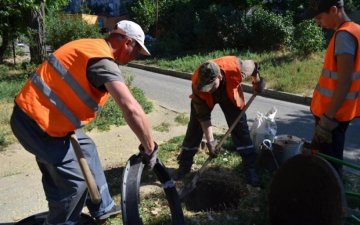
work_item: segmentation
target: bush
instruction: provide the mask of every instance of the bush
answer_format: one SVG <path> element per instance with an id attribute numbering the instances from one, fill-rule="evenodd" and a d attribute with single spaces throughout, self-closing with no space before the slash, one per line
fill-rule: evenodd
<path id="1" fill-rule="evenodd" d="M 267 11 L 263 9 L 256 9 L 252 14 L 246 17 L 244 24 L 247 24 L 245 35 L 247 35 L 247 39 L 249 40 L 249 45 L 253 48 L 263 50 L 274 50 L 279 49 L 290 46 L 293 34 L 294 28 L 292 24 L 292 16 L 288 15 L 284 17 L 276 14 L 272 12 Z"/>
<path id="2" fill-rule="evenodd" d="M 79 17 L 72 15 L 50 13 L 47 18 L 46 29 L 46 39 L 47 45 L 51 46 L 52 49 L 56 49 L 70 41 L 83 38 L 103 38 L 99 31 L 99 27 L 96 25 L 92 25 L 87 23 Z"/>
<path id="3" fill-rule="evenodd" d="M 325 43 L 325 39 L 324 34 L 321 28 L 316 25 L 312 20 L 307 20 L 297 25 L 294 34 L 294 39 L 293 46 L 297 51 L 299 53 L 303 55 L 308 55 L 311 53 L 319 51 L 324 49 Z"/>

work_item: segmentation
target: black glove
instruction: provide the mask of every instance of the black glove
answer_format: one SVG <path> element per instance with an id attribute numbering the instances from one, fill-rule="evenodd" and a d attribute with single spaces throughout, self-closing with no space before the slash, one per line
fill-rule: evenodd
<path id="1" fill-rule="evenodd" d="M 320 147 L 324 145 L 322 144 L 328 144 L 332 143 L 332 132 L 338 125 L 338 121 L 335 120 L 328 117 L 325 114 L 321 116 L 319 121 L 315 128 L 315 130 L 311 144 L 314 148 L 322 148 Z"/>
<path id="2" fill-rule="evenodd" d="M 149 168 L 149 170 L 153 170 L 154 167 L 157 161 L 157 154 L 158 146 L 156 142 L 154 142 L 155 146 L 155 147 L 151 155 L 148 155 L 145 151 L 145 150 L 141 144 L 139 145 L 139 149 L 140 153 L 143 163 L 147 165 Z"/>
<path id="3" fill-rule="evenodd" d="M 260 68 L 260 64 L 256 62 L 254 62 L 255 67 L 253 73 L 250 75 L 254 77 L 258 75 L 261 67 Z"/>
<path id="4" fill-rule="evenodd" d="M 210 156 L 215 157 L 217 156 L 218 152 L 216 150 L 217 140 L 212 140 L 214 141 L 207 142 L 206 145 L 208 149 L 209 153 Z"/>
<path id="5" fill-rule="evenodd" d="M 265 81 L 261 76 L 258 81 L 256 81 L 252 82 L 253 92 L 256 93 L 260 93 L 264 90 L 265 86 Z"/>

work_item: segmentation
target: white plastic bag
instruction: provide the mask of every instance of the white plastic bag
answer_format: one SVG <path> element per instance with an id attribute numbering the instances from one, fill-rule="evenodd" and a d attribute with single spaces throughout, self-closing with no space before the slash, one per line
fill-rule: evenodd
<path id="1" fill-rule="evenodd" d="M 277 108 L 276 107 L 272 107 L 265 115 L 263 113 L 257 112 L 257 116 L 254 121 L 250 129 L 250 135 L 254 145 L 256 153 L 260 151 L 259 150 L 260 146 L 264 139 L 268 139 L 272 142 L 277 132 L 277 126 L 275 120 L 275 116 L 277 112 Z"/>

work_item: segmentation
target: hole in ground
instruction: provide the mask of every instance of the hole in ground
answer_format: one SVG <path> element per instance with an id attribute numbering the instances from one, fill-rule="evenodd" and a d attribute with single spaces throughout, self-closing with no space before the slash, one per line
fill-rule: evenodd
<path id="1" fill-rule="evenodd" d="M 210 171 L 203 174 L 203 175 L 199 180 L 195 189 L 188 195 L 184 201 L 187 210 L 196 212 L 203 211 L 221 211 L 233 208 L 237 208 L 240 202 L 241 198 L 247 194 L 247 190 L 242 182 L 239 178 L 231 176 L 219 176 L 224 174 L 218 173 L 210 172 Z"/>

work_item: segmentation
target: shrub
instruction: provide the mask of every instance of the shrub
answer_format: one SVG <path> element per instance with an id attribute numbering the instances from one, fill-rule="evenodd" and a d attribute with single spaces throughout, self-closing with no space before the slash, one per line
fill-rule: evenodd
<path id="1" fill-rule="evenodd" d="M 302 22 L 296 26 L 294 34 L 294 39 L 293 46 L 297 51 L 299 53 L 303 55 L 308 55 L 311 53 L 323 50 L 325 43 L 325 39 L 324 34 L 321 28 L 318 27 L 313 21 L 309 20 Z"/>
<path id="2" fill-rule="evenodd" d="M 245 35 L 247 35 L 249 41 L 249 45 L 253 48 L 263 50 L 281 49 L 290 45 L 293 34 L 294 28 L 292 24 L 292 16 L 288 15 L 284 17 L 276 14 L 272 12 L 267 11 L 263 9 L 255 9 L 251 15 L 247 16 L 244 22 L 247 26 L 245 29 L 246 31 Z"/>
<path id="3" fill-rule="evenodd" d="M 64 44 L 73 40 L 84 38 L 100 38 L 104 37 L 100 34 L 98 25 L 92 25 L 87 23 L 79 17 L 72 15 L 60 14 L 50 13 L 47 18 L 46 29 L 46 41 L 49 46 L 53 49 L 57 49 Z"/>

